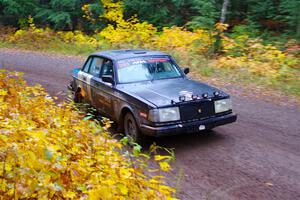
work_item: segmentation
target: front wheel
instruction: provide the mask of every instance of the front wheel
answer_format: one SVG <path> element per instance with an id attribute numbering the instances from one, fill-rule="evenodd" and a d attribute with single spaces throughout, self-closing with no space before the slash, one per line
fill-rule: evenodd
<path id="1" fill-rule="evenodd" d="M 133 142 L 139 143 L 143 142 L 143 138 L 137 125 L 136 121 L 131 113 L 127 113 L 124 118 L 124 129 L 126 136 L 129 136 L 129 139 Z"/>

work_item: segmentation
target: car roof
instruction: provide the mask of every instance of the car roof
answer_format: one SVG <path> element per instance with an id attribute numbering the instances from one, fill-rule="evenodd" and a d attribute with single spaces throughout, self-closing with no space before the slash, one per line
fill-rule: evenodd
<path id="1" fill-rule="evenodd" d="M 167 54 L 163 53 L 159 51 L 141 50 L 128 49 L 124 50 L 111 50 L 92 53 L 91 56 L 100 56 L 108 58 L 112 60 L 119 60 L 123 59 L 139 57 L 144 56 L 170 56 Z"/>

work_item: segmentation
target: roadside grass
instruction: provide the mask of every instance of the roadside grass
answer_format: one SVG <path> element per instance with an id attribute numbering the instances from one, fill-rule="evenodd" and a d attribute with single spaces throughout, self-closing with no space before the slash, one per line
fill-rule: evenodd
<path id="1" fill-rule="evenodd" d="M 214 58 L 209 58 L 199 55 L 192 55 L 184 56 L 179 52 L 172 50 L 166 52 L 174 56 L 181 67 L 190 67 L 192 73 L 199 77 L 205 77 L 209 79 L 215 79 L 234 84 L 237 84 L 241 87 L 250 85 L 271 90 L 275 93 L 278 92 L 289 95 L 300 97 L 300 68 L 292 69 L 295 76 L 283 79 L 273 79 L 253 74 L 243 68 L 233 69 L 215 67 L 213 64 Z M 11 42 L 4 39 L 0 40 L 0 48 L 16 48 L 34 51 L 40 51 L 66 55 L 87 56 L 92 52 L 119 48 L 119 46 L 114 46 L 108 43 L 102 43 L 102 45 L 94 46 L 86 44 L 81 44 L 67 43 L 57 38 L 50 38 L 46 43 L 36 42 L 29 40 L 24 40 L 15 42 Z M 133 47 L 124 45 L 123 48 L 131 48 Z"/>
<path id="2" fill-rule="evenodd" d="M 267 79 L 269 78 L 254 75 L 245 70 L 241 69 L 229 69 L 217 68 L 217 69 L 212 66 L 204 66 L 206 67 L 201 67 L 198 69 L 194 69 L 200 74 L 206 77 L 218 78 L 222 80 L 223 81 L 238 84 L 241 86 L 254 85 L 261 88 L 262 87 L 268 90 L 274 90 L 274 92 L 279 91 L 287 95 L 292 95 L 300 97 L 300 82 L 296 78 L 288 79 L 290 80 L 276 79 Z M 297 77 L 299 77 L 300 75 L 300 71 L 295 70 L 294 74 L 299 74 Z"/>
<path id="3" fill-rule="evenodd" d="M 26 50 L 37 51 L 56 53 L 67 55 L 80 55 L 85 56 L 92 52 L 98 50 L 88 45 L 78 45 L 69 43 L 65 43 L 59 40 L 54 39 L 46 44 L 34 43 L 36 42 L 29 41 L 23 42 L 25 41 L 14 43 L 8 41 L 4 41 L 0 42 L 0 47 L 3 48 L 17 48 Z M 100 47 L 99 50 L 103 50 Z"/>
<path id="4" fill-rule="evenodd" d="M 290 73 L 294 74 L 294 76 L 284 79 L 283 78 L 271 79 L 267 77 L 260 76 L 250 73 L 247 69 L 241 68 L 232 69 L 226 68 L 220 68 L 216 67 L 212 64 L 213 59 L 208 59 L 204 57 L 198 57 L 193 59 L 190 63 L 189 67 L 191 68 L 191 72 L 195 73 L 196 76 L 205 77 L 208 79 L 216 79 L 226 83 L 236 84 L 241 87 L 246 86 L 256 87 L 263 88 L 274 93 L 279 92 L 284 94 L 293 96 L 300 97 L 300 79 L 299 81 L 300 73 L 300 69 L 291 69 L 294 70 Z M 178 61 L 181 58 L 177 58 Z M 182 66 L 186 66 L 183 63 Z"/>

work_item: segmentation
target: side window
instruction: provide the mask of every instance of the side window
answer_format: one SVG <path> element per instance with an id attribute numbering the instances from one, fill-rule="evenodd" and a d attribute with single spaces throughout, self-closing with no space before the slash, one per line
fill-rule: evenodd
<path id="1" fill-rule="evenodd" d="M 94 57 L 91 63 L 91 65 L 89 69 L 89 73 L 93 75 L 94 76 L 99 77 L 101 68 L 103 61 L 103 59 L 98 57 Z"/>
<path id="2" fill-rule="evenodd" d="M 86 62 L 84 66 L 83 67 L 82 71 L 83 71 L 87 73 L 89 69 L 90 63 L 91 65 L 92 58 L 90 57 Z"/>
<path id="3" fill-rule="evenodd" d="M 101 77 L 104 75 L 111 75 L 113 78 L 114 73 L 113 72 L 113 62 L 111 60 L 107 59 L 105 59 L 102 67 L 101 73 Z"/>

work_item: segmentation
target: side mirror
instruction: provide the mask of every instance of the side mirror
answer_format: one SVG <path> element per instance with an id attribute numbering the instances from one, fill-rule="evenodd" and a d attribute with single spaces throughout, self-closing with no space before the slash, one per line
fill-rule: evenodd
<path id="1" fill-rule="evenodd" d="M 111 83 L 109 84 L 113 85 L 115 84 L 114 78 L 110 75 L 103 75 L 102 77 L 102 81 L 107 83 Z"/>
<path id="2" fill-rule="evenodd" d="M 191 70 L 187 67 L 183 69 L 184 74 L 188 74 L 190 71 Z"/>

